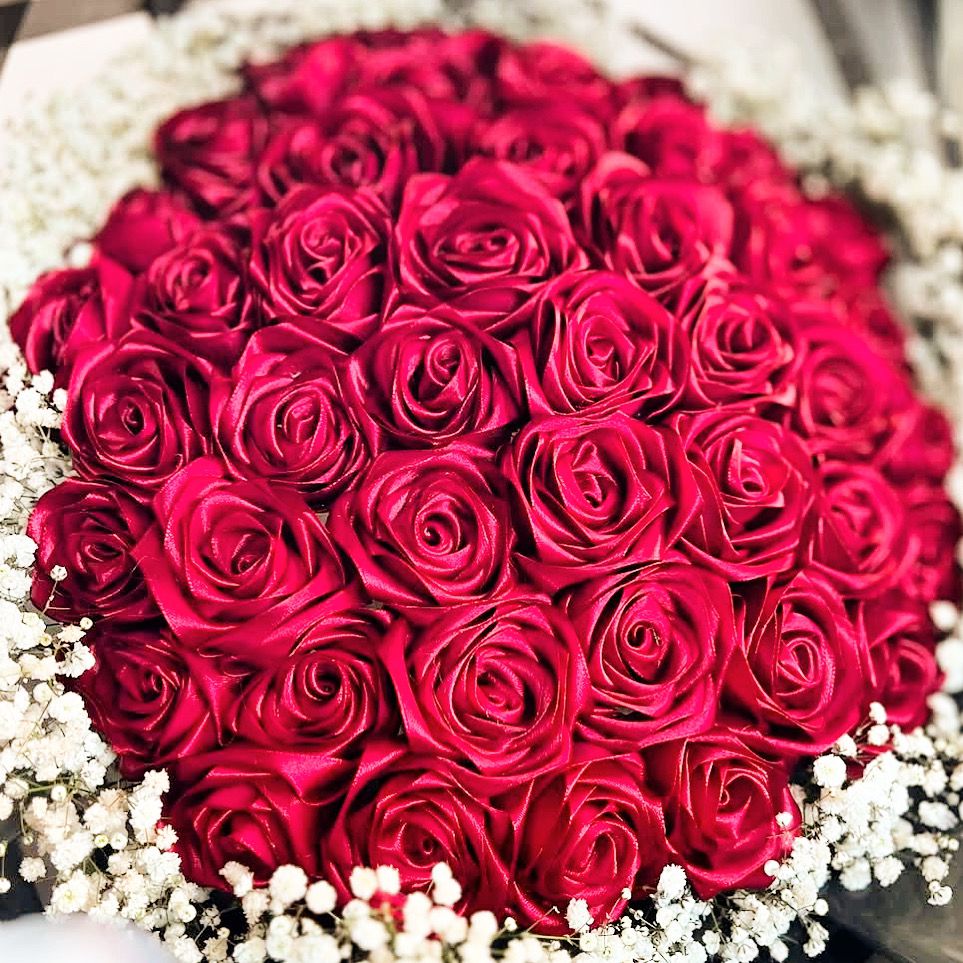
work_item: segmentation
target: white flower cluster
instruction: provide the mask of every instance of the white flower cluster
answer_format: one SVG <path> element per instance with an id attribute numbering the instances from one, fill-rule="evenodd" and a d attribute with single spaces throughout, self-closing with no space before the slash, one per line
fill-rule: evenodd
<path id="1" fill-rule="evenodd" d="M 231 90 L 235 65 L 248 56 L 265 56 L 306 37 L 362 26 L 453 20 L 441 0 L 259 0 L 234 7 L 219 2 L 195 7 L 156 30 L 144 46 L 130 51 L 82 92 L 86 110 L 78 111 L 78 90 L 33 109 L 8 134 L 0 170 L 0 822 L 8 819 L 25 852 L 18 871 L 27 882 L 49 881 L 51 913 L 87 912 L 103 920 L 129 920 L 157 933 L 181 963 L 329 963 L 366 957 L 377 963 L 491 963 L 694 963 L 787 958 L 789 941 L 804 933 L 804 950 L 815 957 L 826 947 L 824 884 L 835 875 L 850 889 L 892 884 L 909 865 L 921 875 L 930 903 L 943 904 L 952 896 L 945 884 L 963 797 L 963 738 L 960 714 L 949 697 L 935 697 L 933 722 L 925 732 L 904 733 L 888 726 L 879 706 L 861 730 L 815 761 L 804 786 L 795 787 L 804 822 L 786 861 L 766 863 L 770 887 L 706 902 L 695 897 L 680 866 L 666 866 L 652 899 L 614 923 L 595 926 L 585 900 L 573 900 L 563 913 L 573 937 L 563 940 L 537 936 L 483 911 L 466 918 L 455 910 L 462 891 L 447 866 L 436 866 L 429 891 L 402 894 L 397 870 L 357 868 L 350 880 L 353 899 L 336 913 L 336 890 L 293 866 L 280 867 L 265 887 L 237 862 L 222 869 L 238 905 L 229 928 L 205 891 L 183 879 L 171 830 L 162 821 L 166 775 L 153 771 L 136 784 L 120 780 L 78 697 L 62 681 L 88 669 L 93 659 L 82 641 L 88 625 L 56 627 L 27 601 L 35 547 L 23 532 L 35 499 L 70 471 L 54 435 L 65 400 L 48 373 L 30 377 L 3 323 L 39 272 L 89 257 L 88 238 L 120 192 L 156 179 L 148 135 L 158 121 L 182 105 Z M 905 251 L 894 273 L 894 289 L 906 314 L 933 332 L 914 341 L 914 359 L 926 388 L 963 412 L 963 173 L 946 168 L 937 152 L 940 137 L 958 130 L 929 100 L 903 87 L 865 92 L 831 112 L 792 73 L 758 69 L 746 59 L 699 71 L 693 80 L 722 118 L 759 125 L 805 171 L 814 190 L 829 182 L 852 188 L 890 211 L 903 230 Z M 458 15 L 515 35 L 559 25 L 555 32 L 629 66 L 644 37 L 590 0 L 535 0 L 519 5 L 477 0 Z M 940 656 L 950 690 L 963 690 L 963 629 L 957 607 L 945 603 L 933 608 L 934 620 L 948 635 Z M 963 466 L 957 465 L 949 487 L 963 505 Z M 0 841 L 0 893 L 11 886 L 3 868 L 7 843 Z M 788 830 L 793 821 L 787 812 L 776 821 Z"/>

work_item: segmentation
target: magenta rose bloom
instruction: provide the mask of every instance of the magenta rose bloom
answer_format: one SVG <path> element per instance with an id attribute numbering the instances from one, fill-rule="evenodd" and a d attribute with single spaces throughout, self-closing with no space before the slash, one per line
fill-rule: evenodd
<path id="1" fill-rule="evenodd" d="M 457 909 L 487 909 L 502 914 L 512 872 L 507 862 L 513 830 L 507 813 L 483 795 L 464 788 L 464 772 L 432 755 L 423 756 L 409 751 L 403 744 L 375 741 L 369 745 L 338 817 L 322 841 L 323 877 L 334 885 L 342 902 L 351 899 L 350 873 L 357 866 L 392 866 L 399 871 L 403 891 L 421 890 L 430 886 L 432 869 L 439 861 L 447 864 L 464 892 Z"/>
<path id="2" fill-rule="evenodd" d="M 106 222 L 94 239 L 95 246 L 100 253 L 136 274 L 145 271 L 154 260 L 188 238 L 200 225 L 200 221 L 189 209 L 184 201 L 176 195 L 166 191 L 137 188 L 127 194 L 113 206 Z"/>
<path id="3" fill-rule="evenodd" d="M 573 104 L 607 121 L 616 99 L 614 87 L 586 58 L 562 46 L 542 40 L 506 48 L 498 60 L 495 77 L 497 95 L 509 104 L 538 105 L 558 99 L 560 95 Z"/>
<path id="4" fill-rule="evenodd" d="M 596 271 L 566 272 L 547 284 L 537 297 L 530 327 L 514 336 L 521 358 L 529 406 L 533 413 L 568 413 L 602 414 L 618 410 L 630 415 L 655 416 L 672 407 L 684 390 L 688 374 L 688 345 L 680 323 L 653 299 L 618 274 Z"/>
<path id="5" fill-rule="evenodd" d="M 416 308 L 402 308 L 387 319 L 384 327 L 353 354 L 347 373 L 348 394 L 357 418 L 365 425 L 372 444 L 384 442 L 403 448 L 435 448 L 456 441 L 495 446 L 507 436 L 523 410 L 520 371 L 514 349 L 464 322 L 458 312 L 439 306 L 426 312 Z"/>
<path id="6" fill-rule="evenodd" d="M 199 647 L 216 642 L 241 658 L 255 659 L 265 637 L 253 620 L 269 612 L 275 626 L 310 603 L 338 594 L 349 582 L 344 566 L 321 521 L 294 492 L 280 492 L 265 481 L 230 481 L 214 458 L 199 459 L 173 478 L 153 500 L 157 524 L 147 530 L 134 551 L 155 600 L 175 634 L 187 645 Z M 228 632 L 227 642 L 213 638 Z"/>
<path id="7" fill-rule="evenodd" d="M 434 606 L 448 606 L 497 595 L 514 581 L 510 560 L 514 532 L 500 477 L 483 453 L 461 443 L 435 452 L 387 452 L 378 457 L 357 487 L 340 498 L 331 510 L 330 527 L 333 538 L 354 564 L 369 595 L 375 600 L 404 611 L 416 621 L 435 615 Z"/>
<path id="8" fill-rule="evenodd" d="M 682 559 L 672 558 L 649 565 L 628 567 L 606 576 L 586 581 L 565 598 L 565 609 L 585 650 L 592 690 L 592 702 L 578 722 L 577 735 L 613 753 L 628 752 L 658 742 L 695 734 L 709 728 L 715 719 L 722 676 L 738 638 L 731 591 L 723 579 Z"/>
<path id="9" fill-rule="evenodd" d="M 131 327 L 129 314 L 133 284 L 131 276 L 122 266 L 101 256 L 88 268 L 62 270 L 43 275 L 37 280 L 24 302 L 9 319 L 10 333 L 22 351 L 29 370 L 34 373 L 45 370 L 55 373 L 57 385 L 65 385 L 80 353 L 88 346 L 118 339 Z"/>
<path id="10" fill-rule="evenodd" d="M 395 621 L 384 642 L 384 656 L 396 693 L 408 741 L 414 751 L 450 759 L 484 778 L 472 780 L 483 787 L 506 788 L 566 763 L 571 757 L 574 722 L 587 703 L 587 672 L 579 641 L 571 623 L 544 598 L 517 593 L 500 599 L 457 605 L 423 628 L 412 627 L 402 620 Z"/>
<path id="11" fill-rule="evenodd" d="M 416 88 L 400 87 L 355 91 L 319 118 L 286 125 L 270 142 L 258 161 L 257 180 L 266 201 L 275 203 L 298 184 L 326 185 L 368 189 L 394 210 L 407 183 L 417 172 L 445 170 L 450 156 L 461 152 L 457 142 L 465 140 L 470 114 L 456 104 L 441 105 L 431 102 Z"/>
<path id="12" fill-rule="evenodd" d="M 819 755 L 864 719 L 870 691 L 870 664 L 864 637 L 856 630 L 839 594 L 825 580 L 804 571 L 782 587 L 755 589 L 749 593 L 745 640 L 735 651 L 726 676 L 724 700 L 749 722 L 730 721 L 746 741 L 763 753 Z"/>
<path id="13" fill-rule="evenodd" d="M 397 732 L 398 722 L 385 671 L 375 653 L 388 622 L 383 613 L 357 608 L 344 610 L 323 602 L 284 624 L 276 633 L 288 642 L 272 663 L 256 671 L 237 694 L 231 729 L 243 740 L 268 747 L 312 751 L 345 760 L 358 757 L 367 741 L 377 735 Z"/>
<path id="14" fill-rule="evenodd" d="M 563 934 L 570 930 L 553 908 L 566 907 L 571 899 L 584 899 L 597 924 L 616 919 L 627 905 L 624 889 L 640 896 L 654 886 L 668 858 L 663 821 L 657 802 L 645 785 L 643 765 L 637 754 L 615 757 L 581 746 L 572 762 L 561 771 L 543 776 L 523 795 L 521 807 L 512 817 L 519 823 L 515 887 L 510 910 L 524 924 L 538 924 L 539 931 Z"/>
<path id="15" fill-rule="evenodd" d="M 737 275 L 723 265 L 705 279 L 694 281 L 684 308 L 683 322 L 691 338 L 690 384 L 685 400 L 692 408 L 712 408 L 718 405 L 740 404 L 757 406 L 773 403 L 790 404 L 796 396 L 799 366 L 803 355 L 798 326 L 787 305 L 745 284 Z"/>
<path id="16" fill-rule="evenodd" d="M 902 422 L 909 421 L 912 410 L 910 388 L 903 375 L 896 371 L 860 336 L 837 325 L 824 323 L 805 326 L 802 331 L 805 347 L 805 355 L 797 381 L 797 397 L 792 416 L 793 427 L 806 438 L 811 449 L 820 454 L 849 461 L 869 459 L 882 450 L 901 432 Z"/>
<path id="17" fill-rule="evenodd" d="M 242 95 L 185 109 L 164 122 L 155 133 L 154 148 L 165 182 L 185 195 L 197 213 L 206 218 L 227 216 L 247 210 L 256 202 L 258 193 L 255 178 L 256 161 L 268 137 L 271 124 L 254 98 Z"/>
<path id="18" fill-rule="evenodd" d="M 144 330 L 129 333 L 118 342 L 103 342 L 88 347 L 78 359 L 71 374 L 62 426 L 63 439 L 72 456 L 74 469 L 81 477 L 115 483 L 145 491 L 155 491 L 193 459 L 206 454 L 210 448 L 209 390 L 214 369 L 187 347 Z"/>
<path id="19" fill-rule="evenodd" d="M 133 325 L 151 330 L 189 349 L 223 369 L 229 369 L 240 354 L 259 318 L 249 292 L 246 268 L 246 252 L 228 229 L 206 228 L 194 233 L 187 239 L 159 256 L 149 267 L 139 288 Z"/>
<path id="20" fill-rule="evenodd" d="M 445 301 L 454 303 L 466 318 L 481 326 L 501 329 L 516 324 L 530 297 L 546 281 L 566 268 L 585 265 L 585 255 L 577 246 L 563 206 L 525 168 L 483 158 L 473 158 L 453 177 L 436 174 L 412 178 L 408 183 L 395 230 L 394 247 L 395 299 L 430 306 Z"/>
<path id="21" fill-rule="evenodd" d="M 910 525 L 905 499 L 878 471 L 866 465 L 827 461 L 820 468 L 821 493 L 816 509 L 814 534 L 810 549 L 813 567 L 824 574 L 845 597 L 865 597 L 879 594 L 897 583 L 914 564 L 920 551 L 919 535 Z"/>
<path id="22" fill-rule="evenodd" d="M 265 212 L 255 217 L 251 273 L 264 314 L 269 317 L 294 316 L 324 322 L 339 333 L 343 344 L 351 344 L 370 335 L 377 325 L 383 291 L 388 225 L 387 212 L 372 193 L 344 188 L 302 188 L 289 195 L 273 214 Z"/>
<path id="23" fill-rule="evenodd" d="M 295 864 L 316 876 L 319 868 L 318 839 L 331 814 L 328 804 L 337 799 L 348 776 L 342 762 L 303 750 L 289 752 L 236 743 L 225 748 L 185 758 L 172 768 L 172 790 L 165 818 L 177 833 L 176 851 L 181 858 L 185 876 L 201 885 L 231 891 L 220 871 L 228 862 L 237 861 L 252 871 L 257 885 L 266 885 L 277 866 Z"/>
<path id="24" fill-rule="evenodd" d="M 686 549 L 696 560 L 735 581 L 779 574 L 792 568 L 803 554 L 809 537 L 811 507 L 818 485 L 809 452 L 792 431 L 772 422 L 742 411 L 720 409 L 681 420 L 680 425 L 705 505 L 685 534 Z"/>
<path id="25" fill-rule="evenodd" d="M 788 854 L 801 822 L 799 809 L 790 791 L 789 775 L 784 765 L 758 755 L 733 733 L 721 728 L 694 738 L 656 746 L 644 753 L 647 777 L 660 800 L 670 852 L 669 862 L 680 862 L 697 895 L 704 900 L 736 887 L 765 888 L 772 881 L 762 868 L 769 859 L 781 860 Z M 793 820 L 785 829 L 776 822 L 777 814 L 788 812 Z"/>
<path id="26" fill-rule="evenodd" d="M 674 545 L 701 505 L 697 484 L 676 432 L 652 427 L 619 413 L 604 420 L 572 417 L 554 417 L 535 421 L 521 431 L 501 463 L 514 501 L 519 529 L 519 562 L 537 583 L 553 591 L 596 574 L 609 572 L 623 563 L 656 560 Z"/>
<path id="27" fill-rule="evenodd" d="M 960 566 L 956 558 L 955 547 L 963 536 L 963 524 L 958 509 L 950 500 L 942 485 L 934 485 L 921 482 L 896 492 L 896 497 L 904 504 L 911 540 L 916 544 L 916 553 L 913 564 L 904 571 L 901 585 L 914 597 L 928 603 L 938 600 L 958 601 L 963 593 Z"/>
<path id="28" fill-rule="evenodd" d="M 233 473 L 243 478 L 262 478 L 297 491 L 313 505 L 327 505 L 340 492 L 350 485 L 373 456 L 356 415 L 347 401 L 337 355 L 311 322 L 290 322 L 260 330 L 250 341 L 229 379 L 216 380 L 212 388 L 212 416 L 219 452 Z"/>
<path id="29" fill-rule="evenodd" d="M 728 255 L 733 228 L 733 215 L 723 193 L 714 187 L 689 181 L 654 178 L 644 163 L 628 155 L 613 152 L 605 155 L 581 186 L 580 221 L 589 247 L 613 270 L 628 277 L 637 285 L 665 303 L 674 305 L 687 282 L 703 273 L 711 261 Z"/>
<path id="30" fill-rule="evenodd" d="M 569 205 L 575 202 L 581 182 L 607 148 L 606 133 L 603 122 L 589 110 L 577 109 L 570 101 L 557 99 L 546 102 L 512 108 L 493 117 L 479 119 L 472 136 L 470 152 L 523 166 L 553 195 Z"/>
<path id="31" fill-rule="evenodd" d="M 37 503 L 30 517 L 27 534 L 38 545 L 31 595 L 34 605 L 49 616 L 67 623 L 75 622 L 84 617 L 103 617 L 132 622 L 148 620 L 158 612 L 133 557 L 133 547 L 151 523 L 150 509 L 127 493 L 121 486 L 69 478 L 45 493 Z M 50 570 L 59 565 L 66 570 L 67 576 L 58 582 L 50 578 Z"/>
<path id="32" fill-rule="evenodd" d="M 118 765 L 126 778 L 138 778 L 147 770 L 165 766 L 189 756 L 215 749 L 227 739 L 230 706 L 244 679 L 222 660 L 203 657 L 182 647 L 166 628 L 117 627 L 104 621 L 88 637 L 95 655 L 95 665 L 71 684 L 81 693 L 94 724 L 118 755 Z"/>

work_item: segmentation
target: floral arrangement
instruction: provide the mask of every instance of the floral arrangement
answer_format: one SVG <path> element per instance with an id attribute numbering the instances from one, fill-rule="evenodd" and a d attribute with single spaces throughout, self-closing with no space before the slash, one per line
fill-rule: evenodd
<path id="1" fill-rule="evenodd" d="M 944 486 L 955 479 L 953 429 L 917 386 L 953 399 L 963 368 L 946 296 L 963 266 L 963 218 L 933 220 L 959 179 L 907 171 L 895 201 L 852 159 L 870 145 L 907 169 L 928 155 L 905 146 L 904 125 L 930 118 L 928 101 L 865 95 L 821 144 L 813 119 L 727 69 L 692 76 L 719 118 L 756 120 L 784 149 L 784 157 L 749 125 L 723 126 L 678 80 L 634 74 L 614 81 L 564 45 L 506 40 L 529 25 L 481 8 L 473 13 L 491 29 L 413 28 L 406 20 L 459 25 L 443 8 L 384 10 L 392 30 L 303 3 L 284 10 L 195 10 L 175 19 L 95 90 L 102 127 L 64 123 L 73 105 L 51 105 L 20 127 L 0 188 L 11 256 L 2 279 L 10 336 L 2 341 L 0 716 L 0 818 L 17 814 L 24 880 L 49 880 L 52 913 L 82 911 L 155 929 L 181 961 L 442 960 L 485 961 L 785 959 L 799 933 L 809 956 L 825 948 L 823 885 L 835 874 L 849 888 L 891 884 L 908 864 L 919 868 L 930 903 L 943 904 L 963 785 L 961 716 L 940 685 L 959 681 L 959 515 Z M 910 332 L 891 309 L 881 279 L 894 259 L 898 299 L 928 338 Z M 588 38 L 595 13 L 576 4 L 559 18 Z M 887 241 L 870 218 L 885 207 L 901 230 Z M 46 156 L 52 130 L 85 149 Z"/>

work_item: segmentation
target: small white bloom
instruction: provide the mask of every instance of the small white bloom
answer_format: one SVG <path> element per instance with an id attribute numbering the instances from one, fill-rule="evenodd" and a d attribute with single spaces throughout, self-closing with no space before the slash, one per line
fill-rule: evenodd
<path id="1" fill-rule="evenodd" d="M 349 887 L 354 896 L 362 900 L 369 900 L 376 894 L 378 887 L 377 875 L 373 869 L 361 867 L 355 867 L 352 871 L 349 880 Z"/>
<path id="2" fill-rule="evenodd" d="M 846 764 L 843 759 L 835 755 L 818 756 L 813 765 L 813 777 L 816 784 L 825 789 L 837 789 L 843 786 L 846 779 Z"/>
<path id="3" fill-rule="evenodd" d="M 326 914 L 333 911 L 337 902 L 336 892 L 332 885 L 322 879 L 311 884 L 307 889 L 305 897 L 307 906 L 310 911 L 318 915 Z"/>
<path id="4" fill-rule="evenodd" d="M 572 899 L 569 903 L 566 912 L 566 920 L 571 930 L 577 933 L 590 927 L 595 920 L 589 911 L 587 902 L 583 899 Z"/>
<path id="5" fill-rule="evenodd" d="M 277 868 L 272 875 L 269 885 L 269 891 L 272 898 L 282 905 L 287 906 L 303 898 L 307 892 L 308 879 L 306 874 L 302 868 L 294 865 L 285 865 Z"/>

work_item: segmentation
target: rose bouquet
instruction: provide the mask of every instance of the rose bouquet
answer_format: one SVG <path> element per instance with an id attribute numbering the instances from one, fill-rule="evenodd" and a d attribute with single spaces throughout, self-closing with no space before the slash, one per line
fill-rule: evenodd
<path id="1" fill-rule="evenodd" d="M 936 647 L 956 618 L 960 518 L 943 487 L 954 458 L 951 425 L 915 384 L 904 328 L 881 285 L 893 248 L 858 203 L 803 176 L 751 127 L 723 127 L 677 80 L 647 76 L 610 80 L 572 49 L 483 30 L 381 29 L 321 36 L 312 23 L 280 57 L 244 60 L 234 90 L 166 116 L 150 140 L 161 182 L 122 194 L 66 266 L 41 273 L 12 304 L 3 418 L 8 570 L 10 606 L 0 751 L 4 796 L 36 846 L 20 870 L 30 880 L 53 874 L 52 908 L 127 918 L 159 931 L 182 960 L 336 960 L 360 949 L 378 959 L 568 958 L 751 959 L 761 947 L 784 959 L 789 926 L 801 919 L 813 954 L 823 947 L 821 885 L 835 869 L 851 887 L 894 880 L 907 860 L 918 864 L 940 903 L 961 779 L 959 720 L 944 698 Z M 197 15 L 182 28 L 194 40 L 212 25 Z M 253 33 L 291 17 L 242 20 Z"/>

